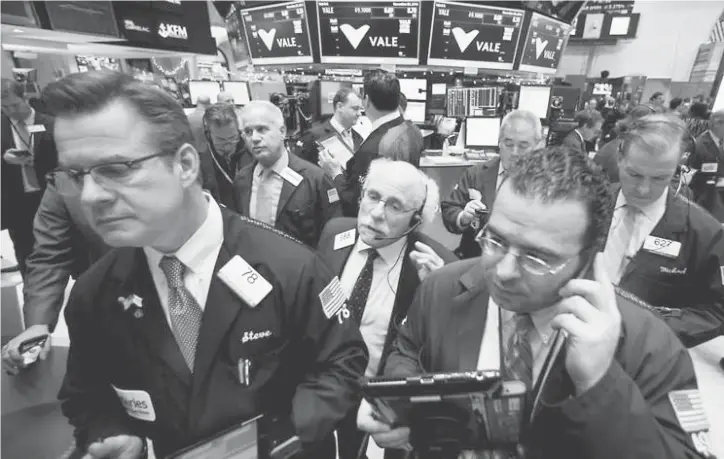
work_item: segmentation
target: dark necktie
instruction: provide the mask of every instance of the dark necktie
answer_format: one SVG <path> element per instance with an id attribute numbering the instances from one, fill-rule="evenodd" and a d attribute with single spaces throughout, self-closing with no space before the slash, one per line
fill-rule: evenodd
<path id="1" fill-rule="evenodd" d="M 174 335 L 185 360 L 189 368 L 193 374 L 197 341 L 203 315 L 202 309 L 183 283 L 183 278 L 185 267 L 181 261 L 175 257 L 164 256 L 159 264 L 166 277 L 168 285 L 168 307 Z"/>
<path id="2" fill-rule="evenodd" d="M 379 253 L 374 249 L 369 249 L 366 262 L 355 283 L 349 298 L 348 305 L 353 319 L 357 324 L 361 323 L 364 311 L 371 287 L 373 276 L 373 264 Z"/>
<path id="3" fill-rule="evenodd" d="M 504 358 L 505 376 L 507 380 L 518 380 L 524 382 L 528 389 L 532 389 L 533 373 L 533 357 L 530 342 L 530 333 L 533 327 L 533 323 L 529 314 L 516 314 L 514 319 L 515 321 L 515 328 L 508 341 Z"/>

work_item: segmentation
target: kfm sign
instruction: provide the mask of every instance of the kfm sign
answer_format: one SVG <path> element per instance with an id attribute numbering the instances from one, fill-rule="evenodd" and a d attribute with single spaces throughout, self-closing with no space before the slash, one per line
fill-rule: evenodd
<path id="1" fill-rule="evenodd" d="M 181 25 L 164 22 L 159 22 L 158 27 L 157 33 L 159 37 L 166 39 L 171 38 L 171 39 L 188 40 L 188 35 L 186 27 Z"/>

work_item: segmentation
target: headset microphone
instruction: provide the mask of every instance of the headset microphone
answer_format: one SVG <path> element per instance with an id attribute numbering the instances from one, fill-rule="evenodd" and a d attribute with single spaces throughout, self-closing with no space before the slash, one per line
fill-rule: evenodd
<path id="1" fill-rule="evenodd" d="M 378 241 L 383 240 L 397 240 L 408 235 L 421 225 L 422 221 L 422 219 L 418 218 L 415 224 L 399 236 L 395 237 L 390 237 L 374 236 L 374 239 Z"/>

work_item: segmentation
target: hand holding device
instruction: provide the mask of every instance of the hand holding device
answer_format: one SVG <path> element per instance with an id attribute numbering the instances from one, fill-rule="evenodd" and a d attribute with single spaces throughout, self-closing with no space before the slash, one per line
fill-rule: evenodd
<path id="1" fill-rule="evenodd" d="M 410 259 L 416 268 L 421 281 L 425 279 L 430 273 L 440 268 L 444 265 L 443 259 L 437 255 L 433 249 L 424 243 L 417 241 L 414 246 L 414 250 L 410 252 Z"/>
<path id="2" fill-rule="evenodd" d="M 404 449 L 409 442 L 410 431 L 409 427 L 399 427 L 393 428 L 381 419 L 381 417 L 369 403 L 363 399 L 357 414 L 357 425 L 360 430 L 371 434 L 375 442 L 379 447 L 383 448 Z"/>
<path id="3" fill-rule="evenodd" d="M 617 305 L 615 292 L 606 272 L 603 254 L 597 253 L 593 267 L 593 280 L 581 278 L 569 281 L 560 291 L 562 299 L 557 306 L 558 315 L 550 322 L 554 328 L 565 330 L 568 335 L 566 342 L 566 369 L 576 388 L 577 395 L 582 394 L 595 385 L 604 375 L 612 363 L 621 332 L 621 316 Z"/>
<path id="4" fill-rule="evenodd" d="M 7 163 L 14 165 L 27 165 L 32 164 L 33 160 L 32 154 L 27 150 L 23 150 L 14 148 L 10 148 L 4 153 L 3 157 Z"/>
<path id="5" fill-rule="evenodd" d="M 319 155 L 319 159 L 318 164 L 326 173 L 332 177 L 342 174 L 343 170 L 341 162 L 338 158 L 336 158 L 332 152 L 320 146 Z"/>
<path id="6" fill-rule="evenodd" d="M 117 435 L 100 440 L 88 446 L 87 453 L 82 459 L 142 459 L 144 450 L 144 444 L 142 439 L 136 436 L 124 435 Z"/>
<path id="7" fill-rule="evenodd" d="M 488 212 L 487 206 L 482 201 L 482 195 L 477 190 L 471 189 L 469 191 L 471 199 L 465 206 L 459 217 L 462 226 L 468 226 L 475 219 L 479 218 L 480 214 Z"/>
<path id="8" fill-rule="evenodd" d="M 49 329 L 47 325 L 33 325 L 8 342 L 2 349 L 3 366 L 6 372 L 11 375 L 17 375 L 21 369 L 25 368 L 34 363 L 38 358 L 45 360 L 51 348 L 51 341 L 49 333 Z"/>

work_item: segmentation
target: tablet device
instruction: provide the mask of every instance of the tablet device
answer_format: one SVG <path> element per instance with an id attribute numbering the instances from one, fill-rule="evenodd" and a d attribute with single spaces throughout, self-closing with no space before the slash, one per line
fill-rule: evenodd
<path id="1" fill-rule="evenodd" d="M 174 453 L 165 459 L 206 459 L 210 458 L 219 459 L 258 459 L 259 455 L 258 442 L 258 422 L 262 416 L 258 416 L 233 426 L 213 436 Z"/>

